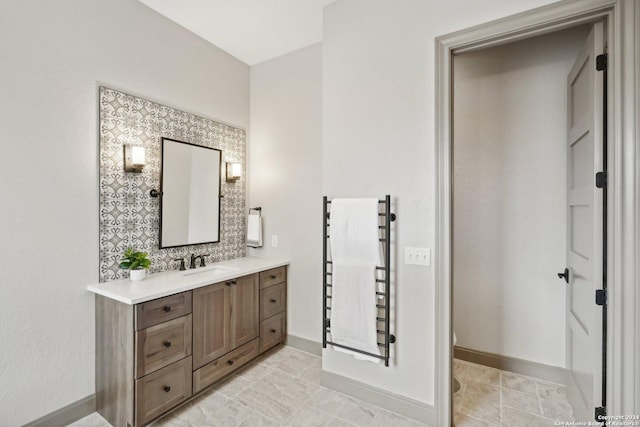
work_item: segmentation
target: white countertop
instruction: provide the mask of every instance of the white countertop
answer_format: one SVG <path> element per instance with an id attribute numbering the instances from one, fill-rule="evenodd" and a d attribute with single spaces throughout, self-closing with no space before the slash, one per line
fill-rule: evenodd
<path id="1" fill-rule="evenodd" d="M 87 289 L 92 292 L 131 305 L 190 290 L 239 277 L 290 264 L 288 260 L 282 259 L 251 257 L 243 257 L 209 264 L 205 267 L 200 267 L 184 271 L 174 270 L 150 274 L 142 281 L 136 282 L 126 279 L 89 285 Z"/>

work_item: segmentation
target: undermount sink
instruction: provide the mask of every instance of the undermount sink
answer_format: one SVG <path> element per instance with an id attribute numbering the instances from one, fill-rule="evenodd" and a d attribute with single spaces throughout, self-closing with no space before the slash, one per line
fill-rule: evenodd
<path id="1" fill-rule="evenodd" d="M 183 273 L 184 276 L 188 276 L 193 275 L 207 273 L 216 274 L 220 274 L 229 273 L 237 270 L 237 268 L 225 266 L 208 266 L 210 267 L 205 267 L 189 270 Z"/>

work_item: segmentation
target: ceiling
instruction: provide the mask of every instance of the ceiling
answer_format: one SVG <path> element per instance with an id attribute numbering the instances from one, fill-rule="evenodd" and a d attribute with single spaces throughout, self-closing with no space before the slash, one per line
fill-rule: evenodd
<path id="1" fill-rule="evenodd" d="M 315 43 L 322 41 L 322 8 L 337 0 L 155 0 L 139 0 L 143 3 L 247 64 L 253 65 Z"/>

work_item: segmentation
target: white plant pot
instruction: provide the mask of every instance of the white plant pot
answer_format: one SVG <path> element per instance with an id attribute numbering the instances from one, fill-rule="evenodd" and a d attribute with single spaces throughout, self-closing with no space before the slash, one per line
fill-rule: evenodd
<path id="1" fill-rule="evenodd" d="M 139 269 L 135 270 L 130 270 L 130 279 L 133 281 L 141 281 L 145 279 L 146 273 L 146 269 Z"/>

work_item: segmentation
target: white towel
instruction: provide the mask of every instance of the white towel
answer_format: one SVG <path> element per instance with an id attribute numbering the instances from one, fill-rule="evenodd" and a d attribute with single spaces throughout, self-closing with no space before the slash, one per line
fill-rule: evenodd
<path id="1" fill-rule="evenodd" d="M 250 247 L 257 248 L 262 247 L 263 243 L 262 236 L 262 220 L 261 215 L 255 214 L 251 214 L 248 216 L 247 227 L 247 246 Z"/>
<path id="2" fill-rule="evenodd" d="M 378 227 L 379 221 L 377 199 L 333 199 L 331 205 L 331 213 L 329 230 L 332 265 L 332 293 L 330 319 L 332 342 L 368 352 L 377 355 L 381 354 L 377 343 L 376 272 L 375 267 L 381 264 L 381 258 Z M 379 359 L 335 347 L 339 351 L 345 351 L 352 354 L 357 358 L 379 363 Z"/>

